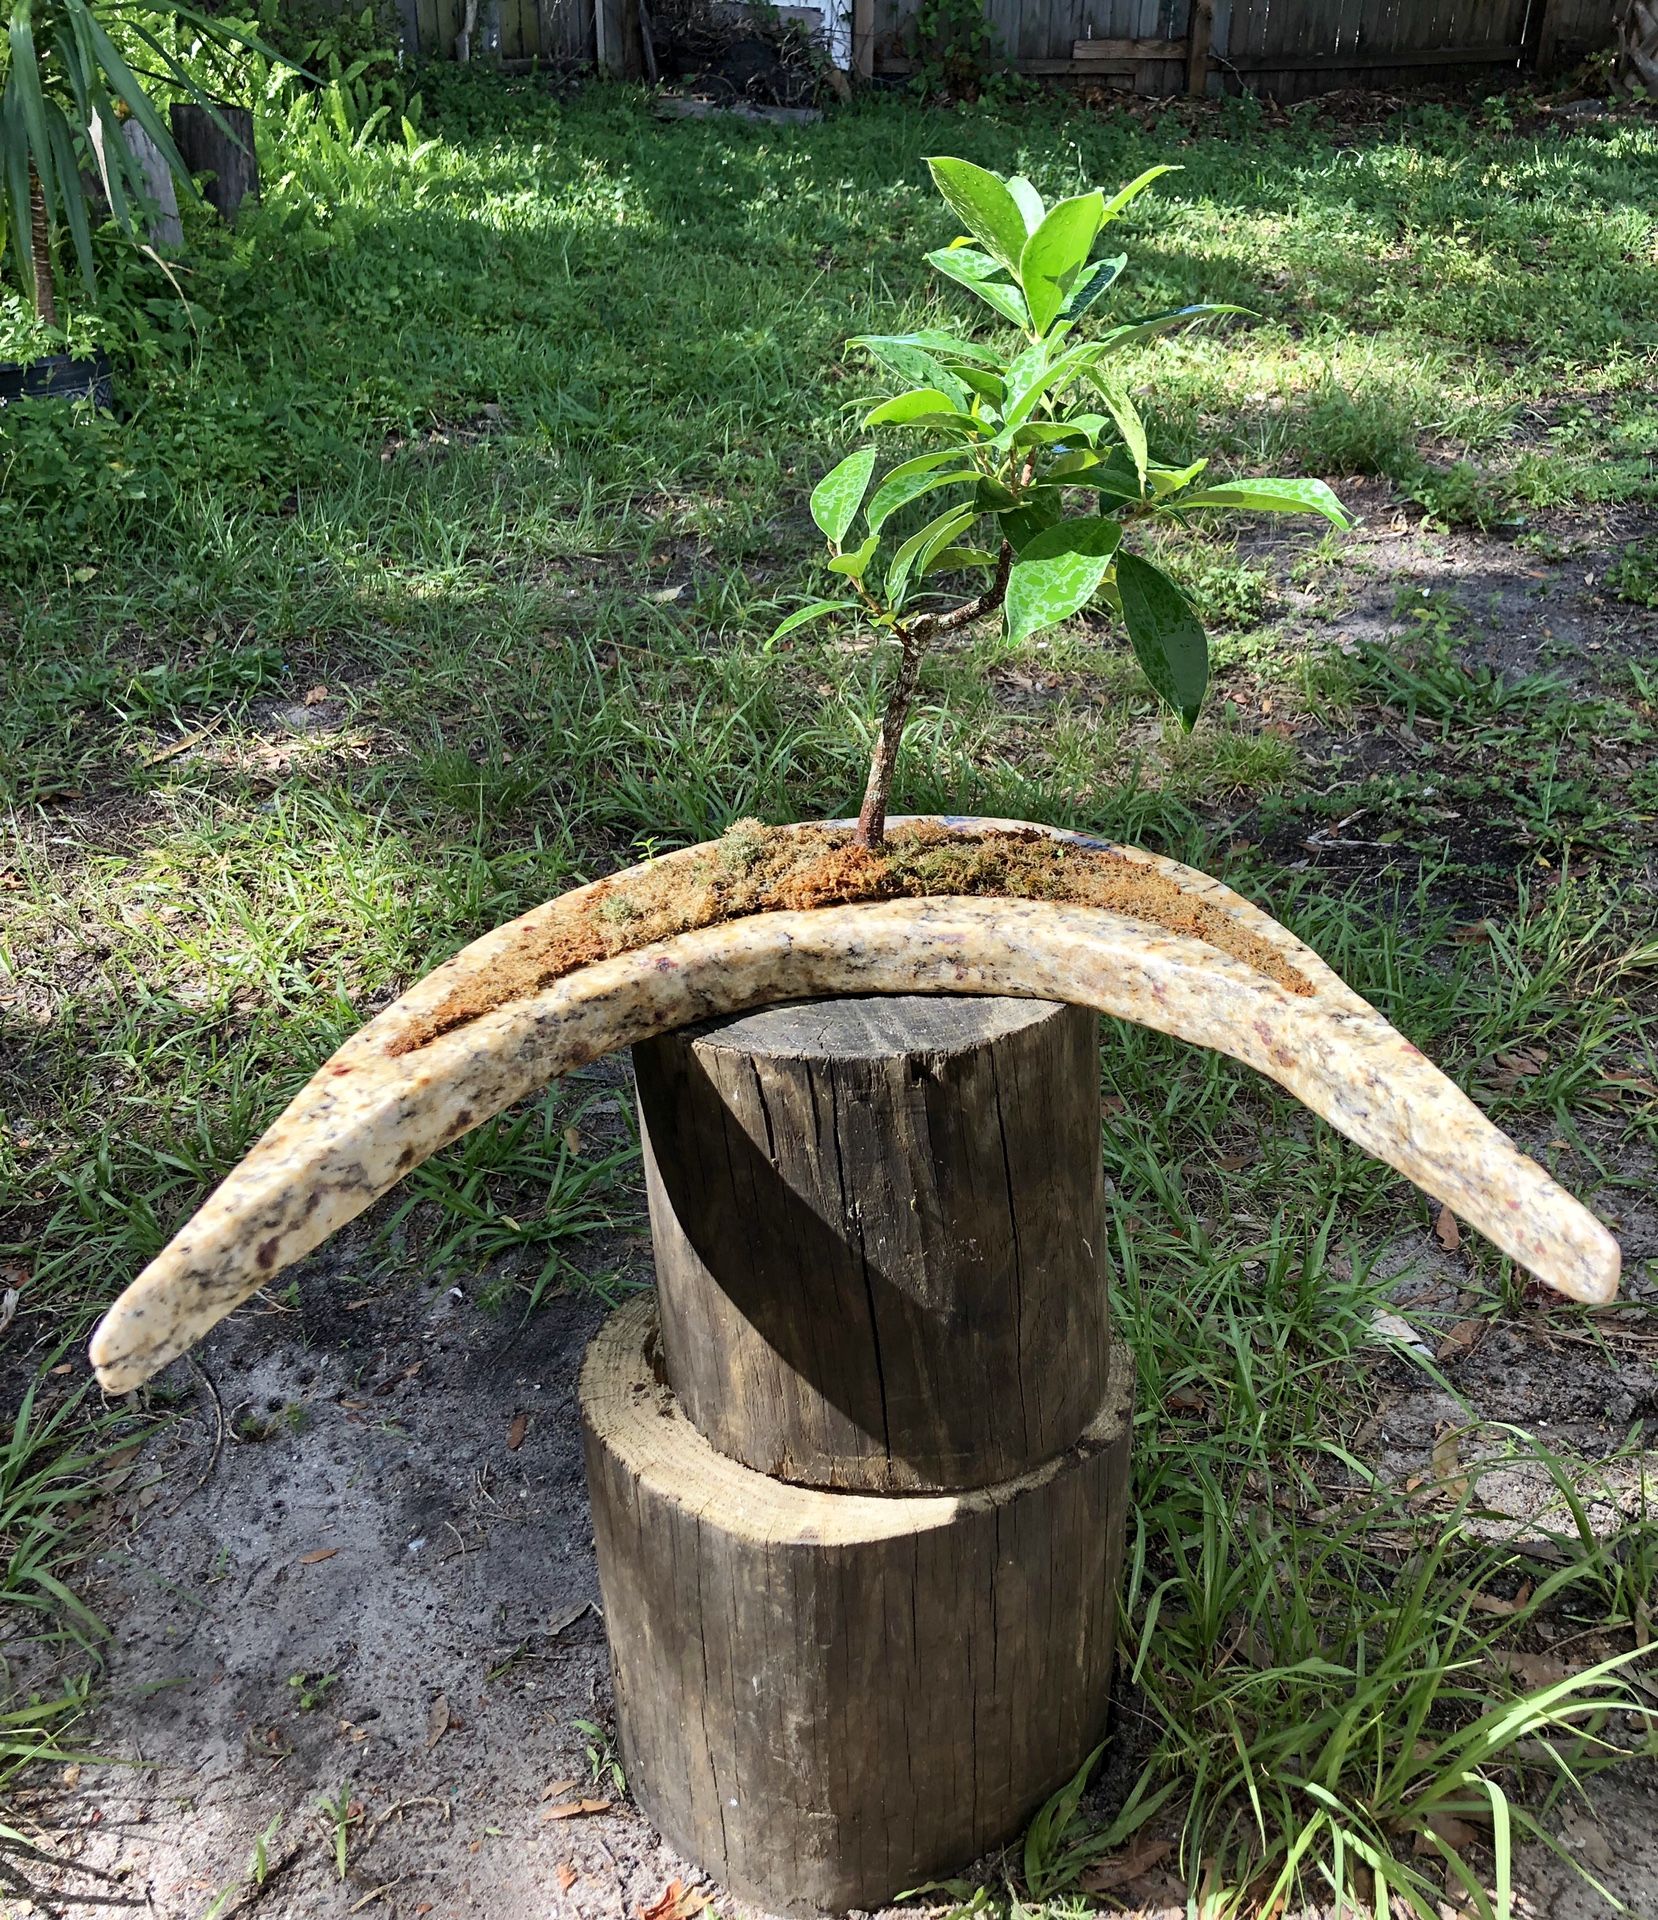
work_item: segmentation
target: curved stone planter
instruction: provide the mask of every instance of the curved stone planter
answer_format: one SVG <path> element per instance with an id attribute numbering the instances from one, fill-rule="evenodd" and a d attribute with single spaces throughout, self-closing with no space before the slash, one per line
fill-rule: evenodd
<path id="1" fill-rule="evenodd" d="M 1547 1284 L 1578 1301 L 1603 1302 L 1616 1292 L 1620 1255 L 1612 1236 L 1310 950 L 1267 915 L 1205 874 L 1158 857 L 1069 834 L 1061 837 L 1149 865 L 1286 960 L 1304 989 L 1295 993 L 1254 965 L 1200 939 L 1109 910 L 1021 898 L 929 897 L 772 912 L 710 925 L 578 967 L 546 987 L 492 1000 L 476 1016 L 434 1032 L 429 1017 L 465 987 L 486 987 L 508 956 L 561 911 L 615 882 L 597 882 L 483 936 L 420 982 L 343 1046 L 102 1320 L 92 1343 L 92 1360 L 107 1391 L 131 1390 L 178 1355 L 283 1268 L 315 1247 L 438 1149 L 536 1088 L 608 1052 L 701 1018 L 779 1000 L 841 994 L 934 992 L 1035 997 L 1081 1004 L 1223 1052 L 1265 1073 L 1358 1144 L 1433 1194 Z M 948 818 L 937 824 L 967 834 L 1023 824 Z M 691 848 L 655 864 L 658 872 L 709 854 Z"/>

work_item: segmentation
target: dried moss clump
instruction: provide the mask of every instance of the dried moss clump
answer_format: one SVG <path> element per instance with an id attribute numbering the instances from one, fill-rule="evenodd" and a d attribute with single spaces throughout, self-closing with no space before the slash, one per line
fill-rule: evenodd
<path id="1" fill-rule="evenodd" d="M 503 1005 L 535 994 L 582 966 L 696 929 L 766 912 L 921 897 L 1007 897 L 1103 908 L 1195 938 L 1247 963 L 1293 993 L 1309 995 L 1313 987 L 1272 944 L 1154 867 L 1114 850 L 1080 846 L 1031 830 L 956 831 L 926 822 L 894 828 L 878 851 L 858 847 L 847 829 L 770 826 L 742 820 L 710 846 L 605 880 L 528 917 L 486 975 L 458 986 L 412 1025 L 391 1051 L 405 1054 Z"/>

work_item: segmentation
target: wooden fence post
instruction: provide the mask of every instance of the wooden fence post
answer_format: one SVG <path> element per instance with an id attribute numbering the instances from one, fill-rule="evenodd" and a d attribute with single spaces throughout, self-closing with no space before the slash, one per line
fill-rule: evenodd
<path id="1" fill-rule="evenodd" d="M 411 60 L 419 58 L 422 52 L 420 36 L 417 0 L 395 0 L 395 7 L 399 19 L 404 55 Z"/>
<path id="2" fill-rule="evenodd" d="M 669 1840 L 741 1897 L 783 1914 L 870 1907 L 1011 1837 L 1101 1738 L 1107 1710 L 1127 1488 L 1132 1363 L 1108 1337 L 1096 1021 L 1078 1010 L 1016 1000 L 836 1000 L 728 1018 L 636 1049 L 660 1300 L 626 1307 L 603 1329 L 584 1366 L 579 1396 L 623 1755 L 631 1789 Z"/>
<path id="3" fill-rule="evenodd" d="M 852 72 L 866 81 L 874 76 L 874 0 L 852 0 L 851 30 Z"/>
<path id="4" fill-rule="evenodd" d="M 121 134 L 143 174 L 146 193 L 152 205 L 148 228 L 149 243 L 164 257 L 176 256 L 183 250 L 183 229 L 179 214 L 172 168 L 155 143 L 136 120 L 129 119 L 121 126 Z"/>
<path id="5" fill-rule="evenodd" d="M 1191 0 L 1191 9 L 1186 70 L 1186 91 L 1189 96 L 1199 98 L 1206 97 L 1210 68 L 1210 57 L 1214 12 L 1214 0 Z"/>

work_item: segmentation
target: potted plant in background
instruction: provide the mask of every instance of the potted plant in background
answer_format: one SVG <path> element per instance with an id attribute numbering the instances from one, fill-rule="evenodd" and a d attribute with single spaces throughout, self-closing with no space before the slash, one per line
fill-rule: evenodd
<path id="1" fill-rule="evenodd" d="M 199 46 L 227 48 L 257 46 L 244 31 L 185 6 L 118 0 L 1 0 L 7 24 L 0 53 L 0 264 L 22 295 L 23 320 L 9 341 L 0 333 L 0 403 L 25 396 L 111 400 L 108 358 L 63 323 L 58 296 L 69 256 L 90 300 L 98 293 L 94 233 L 106 215 L 128 244 L 157 258 L 147 230 L 156 213 L 156 181 L 170 181 L 178 193 L 194 199 L 195 185 L 151 89 L 160 86 L 218 116 L 185 63 L 167 42 L 175 29 L 188 30 Z"/>

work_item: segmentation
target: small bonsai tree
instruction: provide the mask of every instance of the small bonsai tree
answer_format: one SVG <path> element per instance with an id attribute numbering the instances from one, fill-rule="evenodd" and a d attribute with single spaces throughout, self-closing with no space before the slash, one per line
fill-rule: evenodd
<path id="1" fill-rule="evenodd" d="M 891 785 L 922 658 L 933 642 L 997 611 L 1015 645 L 1072 616 L 1098 597 L 1118 616 L 1152 688 L 1192 729 L 1209 680 L 1207 638 L 1183 592 L 1157 565 L 1125 545 L 1130 527 L 1211 508 L 1317 513 L 1342 529 L 1351 523 L 1332 491 L 1318 480 L 1255 479 L 1203 485 L 1206 459 L 1177 469 L 1158 465 L 1119 366 L 1125 349 L 1202 318 L 1246 309 L 1205 303 L 1093 329 L 1126 266 L 1125 255 L 1094 258 L 1097 241 L 1120 213 L 1170 167 L 1154 166 L 1109 199 L 1098 188 L 1046 208 L 1028 179 L 1000 177 L 959 158 L 928 162 L 936 186 L 970 234 L 925 257 L 930 265 L 975 296 L 1013 331 L 1004 344 L 939 330 L 852 340 L 906 385 L 866 413 L 863 428 L 901 428 L 928 447 L 876 477 L 876 447 L 854 451 L 821 480 L 811 495 L 811 514 L 828 541 L 828 569 L 845 583 L 841 597 L 816 599 L 781 622 L 773 639 L 818 618 L 853 617 L 891 636 L 900 649 L 858 822 L 858 844 L 881 846 Z"/>

